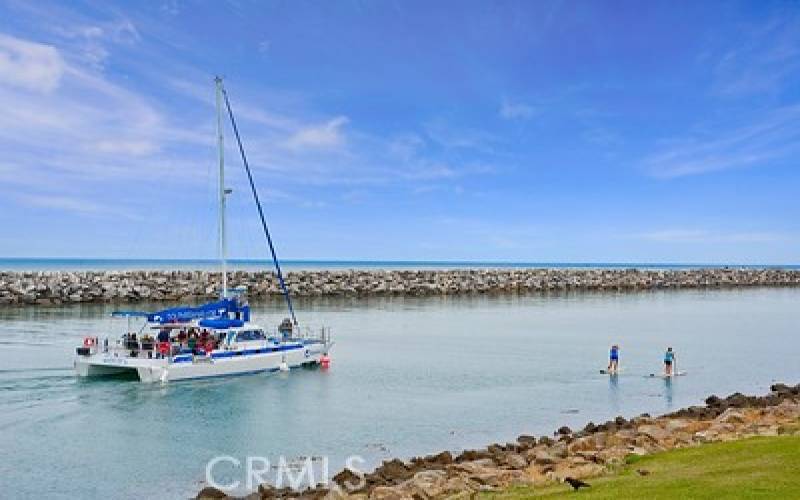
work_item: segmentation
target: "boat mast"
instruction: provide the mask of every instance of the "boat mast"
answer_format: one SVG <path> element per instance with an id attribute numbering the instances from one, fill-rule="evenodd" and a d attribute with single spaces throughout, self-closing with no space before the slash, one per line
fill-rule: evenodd
<path id="1" fill-rule="evenodd" d="M 292 321 L 295 326 L 299 326 L 297 320 L 293 307 L 289 290 L 283 277 L 281 269 L 269 230 L 261 203 L 258 196 L 253 177 L 244 149 L 228 96 L 226 91 L 220 82 L 219 84 L 227 111 L 230 119 L 232 128 L 248 179 L 253 197 L 258 210 L 262 226 L 273 261 L 280 286 L 283 292 Z"/>
<path id="2" fill-rule="evenodd" d="M 227 298 L 227 250 L 226 239 L 225 216 L 226 195 L 229 191 L 225 189 L 224 166 L 224 135 L 222 123 L 222 77 L 215 77 L 216 91 L 217 128 L 218 136 L 219 160 L 219 235 L 219 254 L 221 262 L 222 284 L 221 299 Z"/>

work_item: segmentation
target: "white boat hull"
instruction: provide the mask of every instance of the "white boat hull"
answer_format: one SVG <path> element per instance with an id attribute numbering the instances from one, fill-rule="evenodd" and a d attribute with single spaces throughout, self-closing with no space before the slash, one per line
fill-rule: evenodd
<path id="1" fill-rule="evenodd" d="M 330 348 L 331 344 L 319 342 L 292 345 L 279 351 L 256 353 L 240 353 L 236 351 L 215 352 L 211 357 L 204 355 L 193 356 L 189 355 L 168 359 L 129 357 L 117 355 L 111 352 L 96 352 L 86 356 L 76 356 L 75 367 L 77 375 L 86 377 L 119 375 L 128 373 L 137 375 L 140 381 L 149 383 L 164 382 L 212 377 L 238 375 L 279 370 L 284 361 L 289 368 L 318 364 Z"/>

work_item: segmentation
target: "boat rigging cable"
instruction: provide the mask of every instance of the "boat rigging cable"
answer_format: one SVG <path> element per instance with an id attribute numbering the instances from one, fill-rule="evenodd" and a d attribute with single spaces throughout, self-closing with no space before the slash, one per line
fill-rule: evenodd
<path id="1" fill-rule="evenodd" d="M 223 85 L 221 90 L 224 97 L 225 104 L 231 121 L 232 127 L 248 178 L 251 189 L 259 214 L 270 252 L 273 260 L 280 286 L 284 296 L 294 325 L 298 326 L 289 291 L 284 280 L 280 266 L 263 210 L 262 206 L 259 199 L 251 171 L 242 143 L 226 90 Z"/>

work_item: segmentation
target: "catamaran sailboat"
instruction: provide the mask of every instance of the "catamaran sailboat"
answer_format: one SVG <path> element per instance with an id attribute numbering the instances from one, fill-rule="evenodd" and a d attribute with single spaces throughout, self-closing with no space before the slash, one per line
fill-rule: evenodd
<path id="1" fill-rule="evenodd" d="M 115 311 L 111 316 L 128 318 L 128 331 L 118 339 L 85 336 L 82 346 L 76 348 L 75 369 L 79 376 L 104 376 L 134 373 L 143 382 L 162 382 L 209 377 L 273 371 L 287 371 L 291 368 L 312 365 L 328 366 L 332 343 L 329 329 L 323 327 L 315 334 L 308 330 L 302 333 L 296 318 L 288 288 L 285 283 L 228 97 L 220 77 L 215 79 L 219 157 L 219 248 L 222 277 L 222 287 L 219 300 L 198 306 L 175 307 L 153 312 L 131 311 Z M 224 148 L 224 134 L 222 114 L 223 102 L 227 111 L 247 175 L 290 318 L 284 319 L 275 331 L 269 331 L 251 322 L 250 307 L 245 298 L 246 290 L 242 288 L 228 289 L 226 258 L 225 201 L 231 191 L 225 187 Z M 144 320 L 137 332 L 130 326 L 135 318 Z"/>

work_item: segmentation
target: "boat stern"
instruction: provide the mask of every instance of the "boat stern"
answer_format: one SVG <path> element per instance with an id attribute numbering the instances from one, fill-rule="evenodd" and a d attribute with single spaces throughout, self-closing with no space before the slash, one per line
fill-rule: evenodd
<path id="1" fill-rule="evenodd" d="M 108 352 L 82 352 L 80 347 L 74 361 L 75 374 L 82 377 L 122 376 L 126 375 L 133 376 L 144 382 L 156 382 L 162 379 L 166 366 L 166 360 L 154 359 L 144 359 L 125 357 Z"/>

